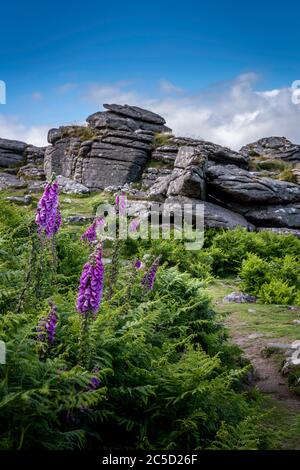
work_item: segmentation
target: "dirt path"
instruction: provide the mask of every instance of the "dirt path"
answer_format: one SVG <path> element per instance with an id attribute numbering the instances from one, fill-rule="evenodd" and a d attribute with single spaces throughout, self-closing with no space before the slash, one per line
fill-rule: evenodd
<path id="1" fill-rule="evenodd" d="M 267 395 L 291 411 L 296 414 L 300 413 L 300 398 L 289 390 L 286 378 L 281 375 L 278 369 L 278 364 L 272 357 L 264 357 L 261 353 L 265 346 L 272 341 L 264 339 L 262 335 L 255 332 L 251 333 L 242 332 L 243 328 L 238 327 L 243 325 L 234 315 L 230 315 L 225 319 L 224 323 L 229 330 L 233 341 L 244 351 L 245 355 L 253 365 L 255 372 L 255 385 L 260 389 L 263 394 Z"/>

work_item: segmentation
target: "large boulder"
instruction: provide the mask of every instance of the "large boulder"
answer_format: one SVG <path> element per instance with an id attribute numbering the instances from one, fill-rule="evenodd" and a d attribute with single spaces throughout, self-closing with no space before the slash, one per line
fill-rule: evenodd
<path id="1" fill-rule="evenodd" d="M 206 155 L 207 159 L 212 162 L 219 163 L 224 165 L 233 164 L 241 168 L 247 169 L 249 164 L 249 158 L 247 155 L 236 152 L 226 147 L 221 146 L 207 141 L 189 138 L 178 137 L 173 139 L 173 141 L 178 147 L 185 146 L 192 146 L 196 147 L 200 150 L 203 155 Z"/>
<path id="2" fill-rule="evenodd" d="M 15 175 L 4 172 L 0 172 L 0 190 L 9 189 L 13 188 L 14 189 L 20 189 L 25 188 L 27 187 L 27 183 L 21 178 L 16 177 Z"/>
<path id="3" fill-rule="evenodd" d="M 131 119 L 137 124 L 139 128 L 144 130 L 156 132 L 169 132 L 172 130 L 165 126 L 165 119 L 157 114 L 147 110 L 141 108 L 136 106 L 123 105 L 113 104 L 104 104 L 103 107 L 108 110 L 108 114 L 111 116 L 120 116 Z"/>
<path id="4" fill-rule="evenodd" d="M 284 137 L 268 137 L 266 138 L 262 138 L 255 142 L 248 144 L 240 149 L 240 153 L 248 157 L 252 158 L 261 157 L 265 157 L 274 159 L 278 158 L 293 163 L 300 162 L 300 145 L 294 144 Z"/>
<path id="5" fill-rule="evenodd" d="M 171 174 L 166 176 L 165 178 L 159 177 L 155 184 L 151 188 L 149 192 L 150 196 L 159 196 L 164 197 L 179 196 L 189 197 L 197 199 L 205 199 L 205 176 L 207 164 L 207 158 L 198 147 L 184 146 L 179 149 L 174 165 L 174 168 Z"/>
<path id="6" fill-rule="evenodd" d="M 159 179 L 157 178 L 164 178 L 169 176 L 172 172 L 172 170 L 167 168 L 154 168 L 150 167 L 145 169 L 142 175 L 141 182 L 142 186 L 146 188 L 148 188 L 152 187 L 154 183 Z"/>
<path id="7" fill-rule="evenodd" d="M 270 205 L 252 206 L 235 203 L 232 203 L 227 206 L 232 210 L 239 213 L 252 223 L 258 226 L 267 227 L 284 227 L 294 229 L 300 229 L 300 203 L 283 205 Z"/>
<path id="8" fill-rule="evenodd" d="M 44 180 L 45 176 L 44 171 L 42 166 L 37 166 L 33 163 L 29 163 L 26 165 L 19 168 L 18 174 L 19 178 L 20 176 L 27 180 Z"/>
<path id="9" fill-rule="evenodd" d="M 57 181 L 60 189 L 62 193 L 69 194 L 74 194 L 78 195 L 89 194 L 89 189 L 85 186 L 69 178 L 67 178 L 61 175 L 57 175 Z"/>
<path id="10" fill-rule="evenodd" d="M 161 162 L 167 165 L 174 165 L 174 163 L 176 159 L 178 151 L 178 147 L 174 145 L 163 145 L 158 147 L 157 147 L 152 151 L 151 158 L 153 160 Z"/>
<path id="11" fill-rule="evenodd" d="M 166 199 L 164 204 L 164 208 L 171 212 L 176 210 L 176 208 L 180 206 L 183 207 L 184 204 L 191 204 L 192 206 L 193 216 L 196 211 L 196 206 L 200 204 L 204 206 L 204 224 L 206 228 L 218 228 L 233 229 L 237 227 L 243 227 L 249 230 L 254 230 L 254 226 L 250 223 L 242 216 L 222 207 L 206 201 L 200 201 L 196 199 L 179 196 L 175 197 L 170 197 Z"/>
<path id="12" fill-rule="evenodd" d="M 14 167 L 20 165 L 24 162 L 24 154 L 27 144 L 23 142 L 13 140 L 5 139 L 0 138 L 0 167 Z"/>
<path id="13" fill-rule="evenodd" d="M 300 202 L 300 186 L 289 182 L 275 180 L 268 178 L 259 177 L 245 170 L 239 168 L 233 165 L 213 165 L 208 168 L 207 172 L 208 182 L 208 193 L 213 197 L 220 200 L 244 202 L 250 204 L 286 204 Z"/>
<path id="14" fill-rule="evenodd" d="M 169 129 L 164 126 L 165 120 L 156 114 L 136 107 L 116 105 L 103 105 L 108 111 L 95 113 L 87 118 L 88 126 L 67 126 L 49 131 L 48 139 L 53 145 L 46 149 L 44 168 L 46 176 L 50 176 L 53 172 L 75 180 L 93 190 L 103 189 L 107 187 L 119 187 L 128 183 L 140 181 L 143 171 L 150 156 L 154 139 L 154 132 L 162 132 Z"/>

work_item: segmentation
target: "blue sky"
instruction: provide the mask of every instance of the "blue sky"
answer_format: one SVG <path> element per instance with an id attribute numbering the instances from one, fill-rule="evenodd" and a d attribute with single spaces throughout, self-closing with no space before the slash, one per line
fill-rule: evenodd
<path id="1" fill-rule="evenodd" d="M 221 1 L 208 2 L 192 1 L 122 1 L 104 2 L 91 0 L 87 2 L 35 2 L 6 2 L 0 7 L 1 17 L 0 80 L 5 80 L 7 87 L 7 104 L 0 106 L 0 137 L 31 139 L 34 143 L 44 144 L 47 127 L 72 122 L 83 122 L 89 114 L 101 108 L 103 102 L 116 101 L 145 106 L 164 114 L 177 133 L 183 132 L 215 140 L 236 147 L 248 139 L 254 139 L 264 132 L 285 134 L 295 140 L 298 134 L 296 123 L 299 118 L 299 107 L 291 104 L 288 90 L 292 82 L 300 78 L 299 43 L 299 3 L 293 0 L 285 4 L 268 1 L 237 2 Z"/>

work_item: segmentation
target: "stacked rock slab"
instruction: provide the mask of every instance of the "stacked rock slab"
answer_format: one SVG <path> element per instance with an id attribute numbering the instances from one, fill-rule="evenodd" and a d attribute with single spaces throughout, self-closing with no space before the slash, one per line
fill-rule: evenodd
<path id="1" fill-rule="evenodd" d="M 140 181 L 144 167 L 150 156 L 155 133 L 160 132 L 167 132 L 171 130 L 165 126 L 165 120 L 155 113 L 136 107 L 124 105 L 105 104 L 104 108 L 109 111 L 95 113 L 87 118 L 88 126 L 86 133 L 83 127 L 79 127 L 52 129 L 49 133 L 48 139 L 53 145 L 47 148 L 44 167 L 47 175 L 54 173 L 69 177 L 93 190 L 102 189 L 111 186 L 120 187 L 127 183 Z M 89 138 L 84 138 L 85 133 Z"/>
<path id="2" fill-rule="evenodd" d="M 300 162 L 300 145 L 296 145 L 294 144 L 284 137 L 266 137 L 268 138 L 263 138 L 255 142 L 248 144 L 240 149 L 240 153 L 246 156 L 254 158 L 257 157 L 270 157 L 276 159 L 280 159 L 288 162 L 295 163 Z"/>

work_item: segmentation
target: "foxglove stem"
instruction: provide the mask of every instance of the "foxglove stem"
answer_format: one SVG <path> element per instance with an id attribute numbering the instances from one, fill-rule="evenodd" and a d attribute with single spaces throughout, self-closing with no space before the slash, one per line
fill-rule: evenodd
<path id="1" fill-rule="evenodd" d="M 117 195 L 115 199 L 115 202 L 117 210 L 117 211 L 121 217 L 122 215 L 122 217 L 126 215 L 126 207 L 127 209 L 126 200 L 126 195 L 123 191 L 121 194 L 122 195 Z"/>
<path id="2" fill-rule="evenodd" d="M 117 239 L 115 243 L 111 264 L 111 268 L 109 281 L 108 296 L 107 296 L 109 301 L 112 297 L 115 289 L 115 286 L 117 279 L 119 271 L 119 261 L 121 249 L 121 240 Z"/>

